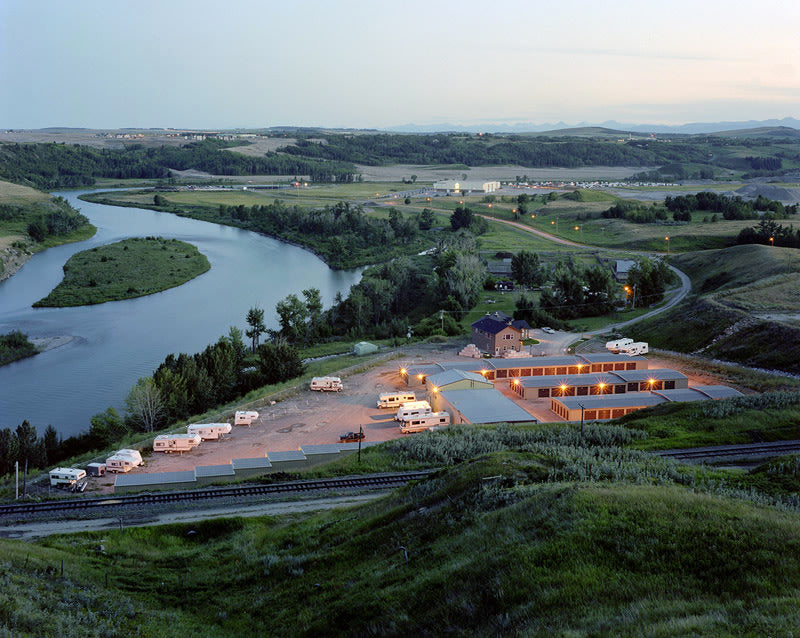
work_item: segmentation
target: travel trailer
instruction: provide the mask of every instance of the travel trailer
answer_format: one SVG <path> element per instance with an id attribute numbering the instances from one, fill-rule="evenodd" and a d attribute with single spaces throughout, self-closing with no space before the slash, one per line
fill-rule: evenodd
<path id="1" fill-rule="evenodd" d="M 412 433 L 449 425 L 451 420 L 449 412 L 436 412 L 414 417 L 410 419 L 402 421 L 400 427 L 401 433 Z"/>
<path id="2" fill-rule="evenodd" d="M 238 426 L 241 425 L 251 426 L 252 422 L 259 418 L 259 413 L 255 411 L 237 411 L 235 414 L 234 424 Z"/>
<path id="3" fill-rule="evenodd" d="M 316 391 L 342 391 L 343 387 L 340 377 L 313 377 L 310 384 L 310 389 Z"/>
<path id="4" fill-rule="evenodd" d="M 230 433 L 232 426 L 228 423 L 210 423 L 206 424 L 191 424 L 187 426 L 187 433 L 191 435 L 198 435 L 202 441 L 213 440 L 218 440 L 224 438 L 224 435 Z"/>
<path id="5" fill-rule="evenodd" d="M 116 452 L 110 457 L 106 459 L 106 468 L 108 472 L 127 472 L 143 463 L 141 455 L 138 450 L 127 449 L 123 449 Z"/>
<path id="6" fill-rule="evenodd" d="M 430 404 L 426 401 L 415 401 L 411 402 L 403 403 L 398 410 L 396 415 L 395 420 L 400 421 L 404 421 L 408 419 L 431 413 L 432 411 Z"/>
<path id="7" fill-rule="evenodd" d="M 380 394 L 377 403 L 377 408 L 397 408 L 403 404 L 403 403 L 416 401 L 416 395 L 413 393 L 391 392 L 389 393 L 384 393 Z"/>
<path id="8" fill-rule="evenodd" d="M 623 347 L 634 343 L 634 340 L 629 338 L 622 338 L 614 341 L 610 341 L 605 344 L 605 348 L 613 352 L 618 352 Z"/>
<path id="9" fill-rule="evenodd" d="M 648 342 L 635 342 L 621 347 L 618 352 L 621 354 L 625 354 L 630 356 L 634 356 L 648 353 Z"/>
<path id="10" fill-rule="evenodd" d="M 87 476 L 85 470 L 70 468 L 55 468 L 49 472 L 50 481 L 50 485 L 56 487 L 72 487 Z"/>
<path id="11" fill-rule="evenodd" d="M 199 445 L 201 441 L 200 435 L 196 434 L 174 434 L 170 435 L 159 435 L 155 437 L 153 444 L 153 452 L 163 452 L 167 453 L 189 451 L 193 449 Z"/>

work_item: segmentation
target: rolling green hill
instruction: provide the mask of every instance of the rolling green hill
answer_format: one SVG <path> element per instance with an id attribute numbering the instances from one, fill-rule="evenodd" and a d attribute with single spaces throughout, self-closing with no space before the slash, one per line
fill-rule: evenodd
<path id="1" fill-rule="evenodd" d="M 719 250 L 704 251 L 677 256 L 673 263 L 688 274 L 692 280 L 694 294 L 681 304 L 664 314 L 631 327 L 631 337 L 649 342 L 656 347 L 683 352 L 693 352 L 750 366 L 779 369 L 796 374 L 800 373 L 800 250 L 757 245 L 742 245 Z"/>
<path id="2" fill-rule="evenodd" d="M 389 450 L 368 449 L 364 455 L 388 453 L 408 461 L 450 457 L 451 469 L 355 509 L 273 518 L 228 519 L 55 537 L 34 543 L 0 541 L 3 558 L 0 628 L 15 636 L 60 635 L 153 636 L 448 635 L 786 635 L 800 624 L 800 516 L 790 501 L 742 489 L 715 474 L 614 447 L 624 431 L 608 425 L 586 433 L 596 446 L 605 435 L 606 446 L 586 449 L 577 444 L 577 434 L 524 442 L 501 428 L 507 449 L 465 427 L 452 433 L 432 433 L 392 443 Z M 796 463 L 779 470 L 764 470 L 757 478 L 773 484 L 797 472 Z M 452 463 L 461 453 L 472 460 Z M 480 456 L 480 447 L 496 451 Z"/>

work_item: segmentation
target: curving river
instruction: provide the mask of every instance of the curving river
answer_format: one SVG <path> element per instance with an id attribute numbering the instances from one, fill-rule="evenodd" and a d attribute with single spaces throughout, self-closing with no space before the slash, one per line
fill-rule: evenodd
<path id="1" fill-rule="evenodd" d="M 128 391 L 139 377 L 151 375 L 168 353 L 195 353 L 227 333 L 231 324 L 246 329 L 245 315 L 252 305 L 264 308 L 267 327 L 276 328 L 275 304 L 287 295 L 311 287 L 320 288 L 326 307 L 340 290 L 344 295 L 360 278 L 362 269 L 335 272 L 309 251 L 252 232 L 144 209 L 116 207 L 77 200 L 81 192 L 57 192 L 88 217 L 99 230 L 91 240 L 48 249 L 32 257 L 15 276 L 0 283 L 0 334 L 19 329 L 31 337 L 74 336 L 68 344 L 0 368 L 0 428 L 14 428 L 27 418 L 41 434 L 50 423 L 65 437 L 87 430 L 92 416 L 112 405 L 121 411 Z M 210 261 L 212 270 L 176 288 L 141 298 L 73 308 L 34 308 L 30 305 L 47 294 L 63 277 L 62 267 L 72 253 L 135 236 L 161 236 L 193 243 Z"/>

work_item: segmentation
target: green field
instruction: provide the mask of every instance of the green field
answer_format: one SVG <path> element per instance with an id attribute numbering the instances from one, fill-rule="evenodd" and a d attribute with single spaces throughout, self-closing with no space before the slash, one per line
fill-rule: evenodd
<path id="1" fill-rule="evenodd" d="M 162 291 L 182 284 L 210 269 L 210 265 L 206 257 L 190 244 L 173 239 L 151 238 L 134 238 L 80 252 L 72 256 L 64 266 L 65 278 L 48 296 L 33 304 L 38 307 L 49 306 L 61 307 L 94 304 L 143 296 Z"/>

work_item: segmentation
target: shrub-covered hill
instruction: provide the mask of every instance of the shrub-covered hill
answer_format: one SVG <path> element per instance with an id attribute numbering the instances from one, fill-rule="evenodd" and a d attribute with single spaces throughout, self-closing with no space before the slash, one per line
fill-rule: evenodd
<path id="1" fill-rule="evenodd" d="M 550 438 L 518 437 L 508 430 L 486 438 L 456 427 L 451 434 L 430 434 L 396 442 L 378 452 L 420 462 L 472 454 L 476 449 L 518 446 L 464 460 L 428 479 L 355 509 L 281 518 L 233 519 L 57 537 L 31 544 L 2 541 L 0 627 L 15 636 L 96 634 L 109 636 L 374 635 L 600 635 L 786 635 L 800 624 L 800 515 L 787 499 L 781 509 L 764 504 L 770 500 L 702 478 L 704 472 L 612 446 L 580 447 L 575 430 Z M 589 427 L 586 440 L 630 439 L 632 434 L 609 425 L 610 435 Z"/>
<path id="2" fill-rule="evenodd" d="M 783 370 L 800 375 L 800 250 L 754 245 L 743 245 L 724 249 L 690 253 L 674 258 L 674 264 L 692 278 L 693 294 L 672 310 L 630 327 L 630 337 L 648 342 L 656 347 L 682 352 L 692 352 L 757 367 Z"/>

